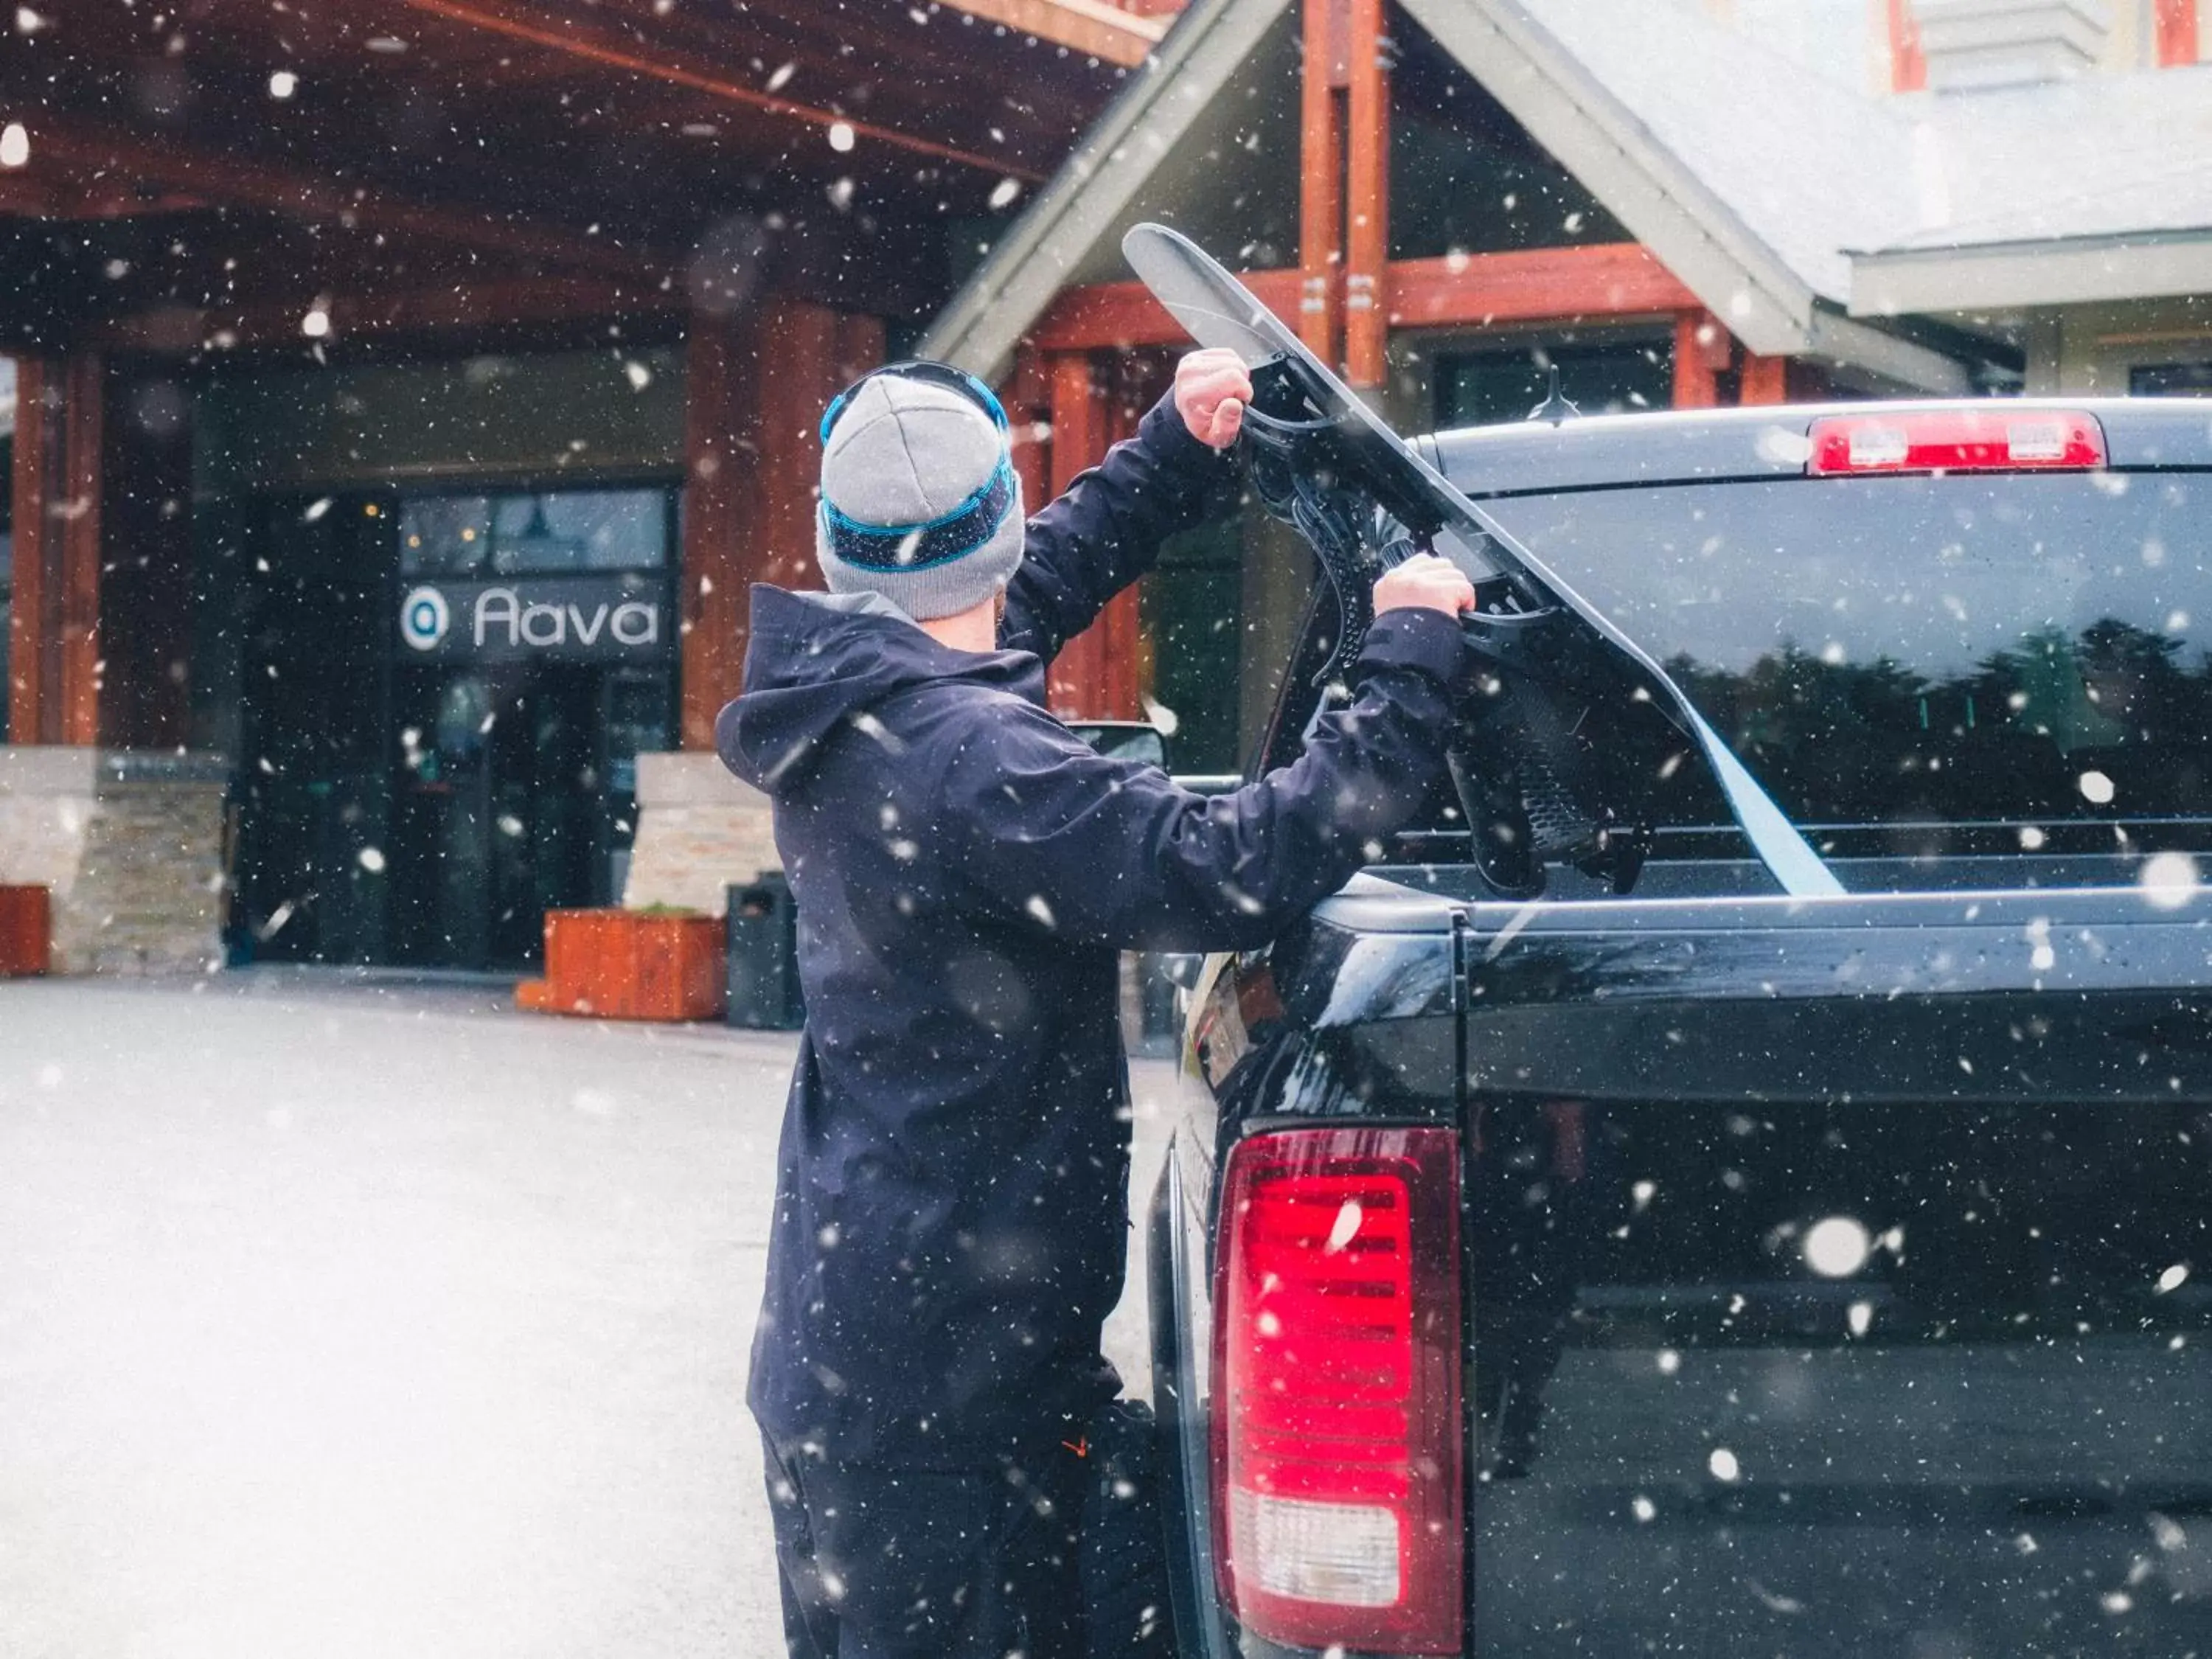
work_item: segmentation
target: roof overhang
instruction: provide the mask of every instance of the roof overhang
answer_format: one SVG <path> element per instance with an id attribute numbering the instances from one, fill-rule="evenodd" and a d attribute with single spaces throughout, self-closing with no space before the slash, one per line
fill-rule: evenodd
<path id="1" fill-rule="evenodd" d="M 1813 290 L 1667 151 L 1534 16 L 1522 0 L 1400 0 L 1405 9 L 1670 270 L 1696 294 L 1751 350 L 1765 356 L 1805 352 L 1814 297 Z"/>
<path id="2" fill-rule="evenodd" d="M 1689 169 L 1539 21 L 1524 0 L 1399 0 L 1404 9 L 1755 354 L 1804 357 L 1855 370 L 1877 383 L 1951 396 L 1972 390 L 1969 369 L 1948 354 L 1844 313 L 1838 296 L 1824 297 Z M 1159 51 L 931 327 L 918 349 L 994 378 L 1073 273 L 1082 266 L 1288 4 L 1290 0 L 1197 0 L 1170 33 Z"/>
<path id="3" fill-rule="evenodd" d="M 916 348 L 921 355 L 951 362 L 990 380 L 1003 375 L 1020 340 L 1047 309 L 1066 279 L 1124 214 L 1130 203 L 1290 3 L 1291 0 L 1197 0 L 1179 18 L 1144 69 L 1103 112 L 1078 148 L 932 325 Z"/>
<path id="4" fill-rule="evenodd" d="M 1858 317 L 1992 311 L 2202 294 L 2212 290 L 2212 230 L 2032 240 L 1853 254 L 1850 313 Z"/>
<path id="5" fill-rule="evenodd" d="M 1804 346 L 1794 354 L 1868 381 L 1869 390 L 1895 390 L 1948 397 L 1977 396 L 1980 389 L 1967 362 L 1933 346 L 1845 315 L 1824 303 L 1816 304 L 1807 323 Z"/>

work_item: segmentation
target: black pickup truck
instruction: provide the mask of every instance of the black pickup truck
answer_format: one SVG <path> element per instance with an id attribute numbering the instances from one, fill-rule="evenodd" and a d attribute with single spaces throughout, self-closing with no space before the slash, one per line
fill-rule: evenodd
<path id="1" fill-rule="evenodd" d="M 1840 891 L 1784 893 L 1690 747 L 1650 745 L 1632 866 L 1565 855 L 1501 885 L 1452 789 L 1340 895 L 1266 950 L 1209 960 L 1190 994 L 1175 1144 L 1145 1220 L 1181 1649 L 1185 1653 L 1965 1659 L 2094 1653 L 2212 1656 L 2212 906 L 2200 889 L 2212 831 L 2212 405 L 2137 400 L 1744 410 L 1562 421 L 1437 434 L 1415 449 L 1660 664 L 1826 866 Z M 1344 623 L 1320 584 L 1259 768 L 1293 754 Z"/>

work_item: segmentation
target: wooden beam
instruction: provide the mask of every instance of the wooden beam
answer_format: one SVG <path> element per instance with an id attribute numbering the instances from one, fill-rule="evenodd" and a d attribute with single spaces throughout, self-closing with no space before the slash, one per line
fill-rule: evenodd
<path id="1" fill-rule="evenodd" d="M 9 623 L 9 738 L 13 744 L 27 745 L 44 741 L 43 712 L 49 701 L 46 653 L 50 550 L 58 526 L 50 525 L 48 508 L 61 487 L 55 464 L 55 433 L 48 390 L 54 368 L 48 360 L 21 356 L 15 361 L 17 399 L 10 479 L 13 548 L 12 601 Z"/>
<path id="2" fill-rule="evenodd" d="M 1677 409 L 1709 409 L 1720 404 L 1717 376 L 1729 366 L 1733 344 L 1730 336 L 1710 313 L 1698 307 L 1683 310 L 1676 319 L 1674 349 L 1672 406 Z"/>
<path id="3" fill-rule="evenodd" d="M 98 588 L 98 741 L 109 747 L 174 750 L 189 742 L 192 609 L 192 445 L 188 421 L 145 416 L 178 388 L 161 386 L 159 368 L 140 380 L 117 374 L 110 398 L 114 417 L 106 423 L 100 476 L 101 557 Z"/>
<path id="4" fill-rule="evenodd" d="M 1053 352 L 1117 348 L 1188 345 L 1190 337 L 1139 283 L 1118 283 L 1063 290 L 1029 337 L 1029 343 L 1040 351 Z M 1298 317 L 1300 273 L 1293 269 L 1244 273 L 1240 278 L 1271 311 L 1294 328 Z"/>
<path id="5" fill-rule="evenodd" d="M 1923 89 L 1926 85 L 1927 66 L 1919 26 L 1911 11 L 1911 0 L 1886 0 L 1892 91 L 1900 93 Z"/>
<path id="6" fill-rule="evenodd" d="M 1297 324 L 1301 341 L 1326 363 L 1337 362 L 1342 259 L 1342 126 L 1334 41 L 1346 0 L 1304 0 L 1301 96 L 1299 298 Z"/>
<path id="7" fill-rule="evenodd" d="M 1389 270 L 1389 324 L 1402 328 L 1507 325 L 1567 319 L 1663 314 L 1698 306 L 1697 297 L 1638 243 L 1589 245 L 1394 262 Z"/>
<path id="8" fill-rule="evenodd" d="M 749 592 L 756 581 L 797 588 L 817 586 L 814 547 L 815 486 L 819 470 L 818 421 L 828 401 L 853 378 L 884 360 L 884 341 L 881 321 L 773 295 L 735 321 L 696 314 L 687 349 L 686 477 L 683 550 L 681 733 L 685 749 L 712 748 L 715 715 L 740 688 L 749 630 Z"/>
<path id="9" fill-rule="evenodd" d="M 2197 0 L 2156 0 L 2154 17 L 2156 63 L 2162 68 L 2195 64 L 2199 59 L 2199 25 Z"/>
<path id="10" fill-rule="evenodd" d="M 746 514 L 757 469 L 756 410 L 750 402 L 752 356 L 745 324 L 699 313 L 693 316 L 685 352 L 685 493 L 683 506 L 679 609 L 681 640 L 680 744 L 686 750 L 712 750 L 718 710 L 737 694 L 741 679 Z"/>
<path id="11" fill-rule="evenodd" d="M 1051 499 L 1050 476 L 1052 398 L 1051 372 L 1044 357 L 1031 346 L 1024 345 L 1017 349 L 1013 368 L 1000 391 L 1000 400 L 1009 416 L 1011 459 L 1022 488 L 1024 513 L 1033 514 Z"/>
<path id="12" fill-rule="evenodd" d="M 1391 262 L 1387 268 L 1388 323 L 1393 328 L 1460 328 L 1621 317 L 1666 316 L 1699 307 L 1698 298 L 1638 243 L 1593 245 Z M 1184 344 L 1188 337 L 1140 283 L 1121 282 L 1063 290 L 1029 336 L 1031 346 L 1046 352 Z M 1278 270 L 1243 273 L 1241 279 L 1275 314 L 1294 326 L 1301 315 L 1302 270 Z"/>
<path id="13" fill-rule="evenodd" d="M 348 185 L 336 179 L 229 155 L 196 152 L 173 141 L 141 138 L 122 130 L 64 116 L 33 115 L 24 123 L 30 130 L 32 168 L 55 163 L 68 172 L 113 173 L 213 201 L 254 208 L 297 219 L 416 237 L 633 281 L 658 280 L 659 266 L 638 252 L 583 236 L 575 231 L 538 225 L 503 212 L 422 204 L 366 185 Z"/>
<path id="14" fill-rule="evenodd" d="M 588 276 L 469 280 L 417 291 L 338 295 L 322 301 L 325 336 L 332 339 L 489 330 L 518 325 L 568 324 L 678 311 L 686 303 L 681 293 L 651 283 L 625 284 Z M 87 342 L 107 349 L 173 355 L 301 344 L 307 337 L 302 325 L 320 296 L 304 293 L 292 299 L 212 307 L 167 307 L 94 325 L 86 334 Z"/>
<path id="15" fill-rule="evenodd" d="M 740 105 L 824 129 L 843 126 L 854 136 L 913 153 L 1032 182 L 1042 181 L 1042 173 L 1010 164 L 1006 157 L 984 155 L 769 94 L 731 79 L 714 66 L 658 52 L 650 56 L 621 40 L 516 0 L 403 0 L 410 9 L 489 33 L 503 36 L 640 76 L 684 88 L 721 101 Z"/>
<path id="16" fill-rule="evenodd" d="M 1048 495 L 1056 499 L 1081 471 L 1100 461 L 1108 447 L 1107 409 L 1093 363 L 1086 351 L 1065 351 L 1050 359 L 1051 434 Z M 1109 642 L 1104 631 L 1097 623 L 1063 647 L 1048 668 L 1048 698 L 1052 710 L 1064 717 L 1111 718 L 1103 690 L 1109 672 Z M 1046 503 L 1040 501 L 1031 506 L 1032 513 Z"/>
<path id="17" fill-rule="evenodd" d="M 10 622 L 9 739 L 20 744 L 90 744 L 99 740 L 99 617 L 102 512 L 101 470 L 106 368 L 98 355 L 78 351 L 61 359 L 19 358 L 13 493 L 14 587 Z"/>
<path id="18" fill-rule="evenodd" d="M 1345 276 L 1345 366 L 1347 380 L 1356 388 L 1382 386 L 1387 372 L 1389 280 L 1389 82 L 1382 0 L 1351 0 L 1350 80 L 1346 126 L 1346 210 Z"/>
<path id="19" fill-rule="evenodd" d="M 1143 64 L 1165 34 L 1165 19 L 1095 0 L 942 0 L 943 9 L 963 13 L 1125 68 Z"/>
<path id="20" fill-rule="evenodd" d="M 1739 364 L 1738 403 L 1746 406 L 1777 405 L 1788 402 L 1788 368 L 1790 361 L 1787 357 L 1759 356 L 1746 353 Z"/>

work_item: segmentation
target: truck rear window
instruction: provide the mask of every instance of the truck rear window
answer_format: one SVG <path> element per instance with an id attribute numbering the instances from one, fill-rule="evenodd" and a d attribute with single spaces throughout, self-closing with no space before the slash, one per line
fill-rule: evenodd
<path id="1" fill-rule="evenodd" d="M 2212 816 L 2212 474 L 2117 473 L 1761 481 L 1573 492 L 1495 500 L 1489 509 L 1565 579 L 1666 665 L 1787 813 L 1802 825 L 2012 823 L 2031 850 L 2062 827 Z M 1715 804 L 1702 779 L 1686 778 L 1668 813 L 1676 823 L 1707 821 Z"/>

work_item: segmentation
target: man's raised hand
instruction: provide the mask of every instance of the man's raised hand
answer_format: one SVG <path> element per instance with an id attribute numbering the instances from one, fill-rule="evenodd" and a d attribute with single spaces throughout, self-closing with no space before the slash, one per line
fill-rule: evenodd
<path id="1" fill-rule="evenodd" d="M 1207 348 L 1186 355 L 1176 366 L 1173 403 L 1188 431 L 1203 443 L 1224 450 L 1234 443 L 1241 430 L 1244 410 L 1254 394 L 1251 380 L 1240 356 L 1227 348 Z"/>
<path id="2" fill-rule="evenodd" d="M 1373 592 L 1373 609 L 1378 616 L 1389 610 L 1406 608 L 1429 608 L 1453 617 L 1474 610 L 1478 602 L 1471 580 L 1447 559 L 1433 554 L 1416 554 L 1386 572 L 1376 582 Z"/>

